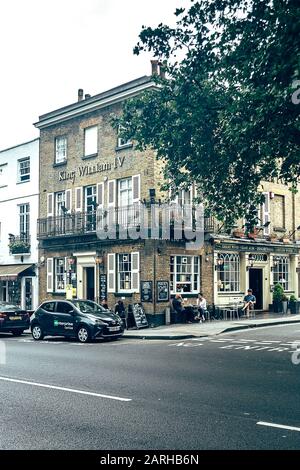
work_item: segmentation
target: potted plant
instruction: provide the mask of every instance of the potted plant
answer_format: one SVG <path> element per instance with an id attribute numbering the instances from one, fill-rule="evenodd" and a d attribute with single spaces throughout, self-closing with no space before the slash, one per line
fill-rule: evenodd
<path id="1" fill-rule="evenodd" d="M 296 299 L 295 295 L 291 295 L 289 301 L 289 306 L 291 314 L 295 314 L 298 313 L 297 298 Z"/>
<path id="2" fill-rule="evenodd" d="M 237 238 L 241 238 L 244 236 L 244 232 L 243 229 L 239 228 L 235 228 L 233 231 L 233 236 Z"/>
<path id="3" fill-rule="evenodd" d="M 290 239 L 289 239 L 287 234 L 284 234 L 281 239 L 282 242 L 285 243 L 290 243 Z"/>
<path id="4" fill-rule="evenodd" d="M 275 285 L 273 291 L 273 307 L 274 313 L 281 313 L 283 308 L 282 302 L 282 298 L 284 294 L 284 291 L 282 285 L 278 283 L 278 284 Z"/>
<path id="5" fill-rule="evenodd" d="M 275 242 L 278 240 L 278 237 L 276 233 L 271 233 L 268 237 L 267 239 L 272 242 L 274 243 Z"/>
<path id="6" fill-rule="evenodd" d="M 287 296 L 284 293 L 282 296 L 282 306 L 283 314 L 287 314 L 288 306 L 288 300 L 289 300 Z"/>
<path id="7" fill-rule="evenodd" d="M 258 236 L 259 232 L 260 231 L 256 228 L 258 227 L 254 227 L 252 230 L 251 228 L 247 234 L 248 238 L 250 239 L 254 239 Z"/>

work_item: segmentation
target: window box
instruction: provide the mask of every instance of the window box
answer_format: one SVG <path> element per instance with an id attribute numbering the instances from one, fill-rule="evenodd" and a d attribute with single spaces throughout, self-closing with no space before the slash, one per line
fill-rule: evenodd
<path id="1" fill-rule="evenodd" d="M 9 249 L 10 247 L 10 253 L 13 254 L 29 254 L 30 252 L 30 243 L 26 241 L 17 240 L 13 240 L 15 241 L 10 242 Z"/>

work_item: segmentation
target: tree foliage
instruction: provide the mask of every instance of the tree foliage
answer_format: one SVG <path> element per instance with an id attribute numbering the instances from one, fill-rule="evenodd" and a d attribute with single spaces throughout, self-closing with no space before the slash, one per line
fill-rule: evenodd
<path id="1" fill-rule="evenodd" d="M 156 28 L 143 27 L 134 51 L 137 55 L 147 50 L 165 66 L 166 77 L 156 77 L 158 91 L 149 91 L 125 103 L 123 116 L 119 122 L 125 127 L 124 136 L 135 140 L 140 151 L 151 146 L 157 153 L 157 158 L 165 160 L 165 176 L 175 188 L 186 187 L 195 180 L 200 190 L 199 197 L 203 199 L 209 212 L 229 224 L 246 213 L 251 220 L 255 219 L 257 205 L 261 200 L 261 193 L 257 190 L 263 180 L 279 179 L 290 185 L 292 191 L 296 191 L 300 174 L 299 157 L 300 133 L 299 106 L 292 103 L 293 82 L 299 78 L 300 62 L 300 2 L 296 0 L 191 0 L 190 8 L 177 8 L 175 28 L 160 23 Z"/>

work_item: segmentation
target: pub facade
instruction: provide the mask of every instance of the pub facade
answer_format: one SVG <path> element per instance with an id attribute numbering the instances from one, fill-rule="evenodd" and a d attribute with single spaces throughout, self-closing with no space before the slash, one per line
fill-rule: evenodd
<path id="1" fill-rule="evenodd" d="M 161 192 L 160 185 L 163 181 L 161 162 L 157 161 L 153 150 L 138 151 L 131 142 L 125 142 L 112 125 L 112 116 L 120 114 L 123 101 L 155 86 L 152 76 L 145 76 L 95 96 L 85 95 L 79 89 L 77 102 L 41 116 L 35 125 L 40 131 L 40 209 L 38 223 L 40 274 L 40 299 L 84 298 L 98 301 L 106 297 L 111 309 L 120 298 L 127 305 L 141 302 L 152 325 L 164 324 L 171 298 L 178 292 L 193 304 L 201 290 L 210 304 L 224 304 L 243 297 L 245 291 L 250 285 L 259 296 L 259 309 L 267 310 L 272 302 L 272 286 L 277 282 L 282 283 L 286 292 L 298 295 L 298 233 L 296 228 L 300 223 L 298 212 L 299 200 L 283 185 L 264 184 L 265 203 L 261 209 L 262 226 L 254 238 L 249 238 L 240 233 L 223 233 L 221 225 L 211 218 L 205 218 L 202 223 L 203 243 L 193 245 L 183 236 L 173 236 L 171 228 L 168 236 L 163 236 L 160 228 L 157 236 L 150 236 L 148 228 L 153 215 L 152 204 L 158 206 L 158 225 L 161 226 L 161 208 L 168 195 Z M 197 192 L 194 186 L 187 190 L 180 191 L 176 196 L 176 210 L 192 205 Z M 108 220 L 113 223 L 115 230 L 114 237 L 107 233 Z M 271 235 L 277 230 L 278 237 L 271 240 Z"/>

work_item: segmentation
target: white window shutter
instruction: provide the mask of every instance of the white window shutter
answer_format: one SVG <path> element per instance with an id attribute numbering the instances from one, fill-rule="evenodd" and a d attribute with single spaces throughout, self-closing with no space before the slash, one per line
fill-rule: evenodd
<path id="1" fill-rule="evenodd" d="M 102 182 L 97 184 L 97 201 L 98 207 L 103 208 L 104 204 L 104 183 Z"/>
<path id="2" fill-rule="evenodd" d="M 116 261 L 116 255 L 113 253 L 108 253 L 107 257 L 108 261 L 108 292 L 113 293 L 117 292 L 116 291 L 116 277 L 115 273 Z"/>
<path id="3" fill-rule="evenodd" d="M 47 293 L 53 292 L 54 280 L 54 274 L 53 270 L 54 266 L 54 259 L 52 258 L 48 258 L 47 261 Z"/>
<path id="4" fill-rule="evenodd" d="M 54 193 L 49 193 L 47 196 L 47 217 L 52 217 L 54 214 Z"/>
<path id="5" fill-rule="evenodd" d="M 83 192 L 83 188 L 81 187 L 77 187 L 75 190 L 75 211 L 78 212 L 82 212 L 82 206 L 83 200 L 82 202 L 83 197 L 82 196 Z"/>
<path id="6" fill-rule="evenodd" d="M 97 208 L 97 226 L 98 230 L 99 228 L 103 229 L 104 222 L 103 224 L 104 218 L 103 210 L 104 206 L 104 184 L 103 182 L 97 184 L 97 195 L 96 195 L 98 207 Z"/>
<path id="7" fill-rule="evenodd" d="M 139 293 L 140 291 L 140 262 L 139 258 L 140 256 L 139 252 L 136 252 L 131 254 L 131 264 L 132 268 L 131 272 L 132 280 L 132 284 L 131 288 L 133 292 Z"/>
<path id="8" fill-rule="evenodd" d="M 270 196 L 268 192 L 264 193 L 264 202 L 262 206 L 262 210 L 263 214 L 262 221 L 263 225 L 270 221 Z M 266 226 L 268 227 L 264 227 L 264 235 L 269 235 L 270 233 L 270 225 Z"/>
<path id="9" fill-rule="evenodd" d="M 116 205 L 116 180 L 112 180 L 108 181 L 108 196 L 107 194 L 108 207 L 115 207 Z"/>
<path id="10" fill-rule="evenodd" d="M 132 191 L 133 203 L 135 204 L 140 202 L 141 195 L 140 192 L 140 175 L 135 175 L 133 176 L 132 177 Z"/>
<path id="11" fill-rule="evenodd" d="M 69 189 L 65 191 L 65 206 L 69 214 L 72 210 L 72 189 Z"/>

